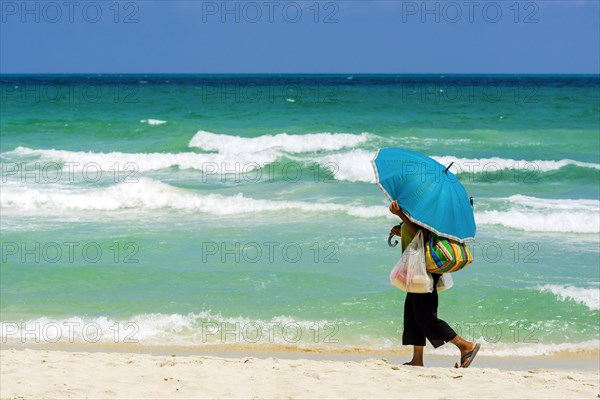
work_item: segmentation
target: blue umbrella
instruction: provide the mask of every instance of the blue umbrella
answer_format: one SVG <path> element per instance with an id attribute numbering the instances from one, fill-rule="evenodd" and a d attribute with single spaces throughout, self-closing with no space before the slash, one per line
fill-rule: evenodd
<path id="1" fill-rule="evenodd" d="M 471 202 L 463 186 L 455 175 L 446 167 L 429 157 L 413 151 L 399 148 L 383 148 L 378 151 L 372 162 L 374 168 L 377 184 L 391 201 L 396 200 L 407 216 L 414 223 L 424 227 L 440 236 L 452 239 L 462 243 L 475 237 L 476 227 Z"/>

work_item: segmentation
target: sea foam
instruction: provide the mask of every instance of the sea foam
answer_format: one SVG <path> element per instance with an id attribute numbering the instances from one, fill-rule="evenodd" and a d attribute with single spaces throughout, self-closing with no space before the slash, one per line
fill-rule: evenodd
<path id="1" fill-rule="evenodd" d="M 271 149 L 293 154 L 321 151 L 335 151 L 344 148 L 351 148 L 369 141 L 370 134 L 364 133 L 359 135 L 344 133 L 317 133 L 301 135 L 291 135 L 286 133 L 282 133 L 274 135 L 265 135 L 249 138 L 213 133 L 205 131 L 198 131 L 189 144 L 190 147 L 197 147 L 207 151 L 217 151 L 222 154 L 233 153 L 237 154 L 244 153 L 253 153 Z"/>
<path id="2" fill-rule="evenodd" d="M 192 169 L 201 171 L 208 170 L 237 170 L 242 170 L 242 166 L 247 171 L 260 167 L 273 162 L 278 158 L 279 154 L 268 150 L 252 153 L 245 153 L 231 154 L 182 152 L 184 153 L 134 153 L 112 152 L 104 153 L 57 150 L 53 149 L 40 150 L 23 147 L 17 147 L 14 151 L 3 154 L 11 156 L 35 156 L 44 161 L 60 162 L 66 164 L 64 170 L 79 171 L 85 169 L 111 171 L 118 169 L 122 171 L 130 171 L 132 167 L 137 171 L 151 171 L 177 167 L 181 169 Z"/>
<path id="3" fill-rule="evenodd" d="M 25 343 L 29 341 L 39 343 L 109 343 L 138 344 L 154 346 L 198 346 L 215 344 L 224 345 L 281 345 L 283 350 L 292 347 L 323 349 L 341 348 L 360 349 L 375 351 L 400 348 L 402 342 L 395 337 L 365 335 L 359 332 L 348 338 L 348 332 L 356 332 L 360 323 L 340 318 L 331 320 L 307 320 L 281 315 L 266 319 L 252 319 L 244 316 L 228 317 L 209 311 L 202 311 L 196 313 L 176 314 L 148 313 L 135 315 L 126 319 L 118 319 L 105 316 L 93 317 L 76 316 L 59 319 L 44 317 L 22 321 L 4 321 L 0 323 L 0 333 L 3 343 Z M 491 342 L 481 337 L 473 339 L 483 344 L 480 354 L 495 357 L 519 356 L 524 357 L 546 356 L 559 353 L 592 352 L 597 351 L 600 342 L 596 340 L 571 343 L 519 343 Z M 432 354 L 457 356 L 456 349 L 445 346 L 432 350 Z M 322 335 L 319 342 L 315 341 L 316 332 Z M 326 335 L 330 335 L 334 340 L 325 342 Z M 344 340 L 339 340 L 343 334 Z"/>
<path id="4" fill-rule="evenodd" d="M 170 209 L 198 212 L 215 215 L 228 215 L 291 210 L 299 210 L 307 212 L 340 212 L 357 217 L 368 218 L 385 215 L 385 208 L 380 206 L 363 206 L 359 205 L 295 201 L 281 201 L 249 198 L 240 193 L 232 196 L 226 196 L 212 193 L 208 194 L 188 189 L 182 189 L 148 178 L 140 178 L 138 182 L 116 184 L 108 187 L 89 189 L 82 188 L 21 186 L 9 185 L 3 188 L 0 204 L 3 209 L 63 211 L 74 210 L 84 211 L 88 210 L 107 211 L 124 209 L 135 210 L 147 210 Z"/>
<path id="5" fill-rule="evenodd" d="M 528 231 L 551 232 L 600 233 L 600 201 L 587 199 L 548 199 L 519 195 L 515 195 L 507 198 L 493 199 L 481 199 L 482 207 L 488 206 L 486 203 L 492 203 L 495 209 L 476 212 L 475 217 L 477 224 L 492 225 L 500 225 L 505 227 Z"/>
<path id="6" fill-rule="evenodd" d="M 150 125 L 160 125 L 165 124 L 168 122 L 166 121 L 155 119 L 143 119 L 145 120 L 140 120 L 140 123 L 142 123 Z"/>
<path id="7" fill-rule="evenodd" d="M 556 296 L 560 301 L 573 301 L 584 305 L 593 311 L 600 310 L 600 288 L 583 288 L 572 286 L 546 284 L 548 285 L 539 286 L 535 288 L 541 292 L 550 292 Z"/>
<path id="8" fill-rule="evenodd" d="M 0 205 L 5 212 L 25 210 L 37 210 L 41 212 L 94 210 L 99 211 L 122 210 L 140 211 L 157 210 L 178 210 L 216 215 L 234 215 L 238 214 L 280 212 L 299 210 L 304 212 L 321 213 L 341 212 L 351 216 L 363 218 L 392 218 L 385 205 L 343 204 L 327 202 L 292 201 L 251 198 L 240 193 L 228 196 L 204 192 L 199 190 L 179 188 L 150 178 L 137 178 L 137 182 L 113 184 L 107 187 L 86 188 L 78 186 L 38 185 L 24 185 L 17 182 L 8 182 L 3 185 Z M 475 218 L 478 225 L 497 225 L 524 231 L 594 233 L 600 232 L 600 201 L 580 199 L 544 199 L 518 195 L 507 198 L 478 198 L 478 207 L 483 211 L 476 211 Z"/>
<path id="9" fill-rule="evenodd" d="M 463 158 L 451 156 L 431 156 L 442 165 L 454 164 L 449 168 L 452 173 L 469 176 L 475 174 L 486 174 L 491 182 L 498 180 L 498 174 L 505 170 L 513 170 L 510 176 L 514 179 L 519 179 L 525 182 L 539 179 L 539 173 L 554 171 L 570 165 L 585 168 L 600 170 L 600 164 L 582 162 L 568 159 L 556 160 L 519 160 L 499 158 Z M 375 183 L 375 178 L 371 164 L 376 152 L 359 149 L 355 149 L 349 151 L 316 157 L 310 157 L 309 159 L 322 165 L 334 172 L 334 177 L 339 180 L 354 182 Z"/>
<path id="10" fill-rule="evenodd" d="M 155 313 L 139 314 L 125 320 L 116 319 L 104 316 L 96 317 L 87 317 L 75 316 L 63 319 L 55 319 L 46 317 L 16 322 L 1 322 L 0 331 L 3 343 L 10 342 L 23 342 L 28 339 L 33 342 L 66 343 L 139 343 L 147 345 L 190 345 L 195 346 L 214 343 L 221 344 L 246 344 L 250 343 L 287 345 L 294 344 L 311 344 L 309 337 L 310 330 L 320 329 L 331 332 L 335 326 L 346 326 L 354 324 L 341 319 L 335 320 L 304 320 L 282 315 L 267 319 L 252 319 L 245 317 L 224 317 L 220 314 L 203 311 L 198 313 L 180 314 L 167 314 Z"/>
<path id="11" fill-rule="evenodd" d="M 74 164 L 70 168 L 76 170 L 93 163 L 103 170 L 113 170 L 129 163 L 135 164 L 138 171 L 148 171 L 176 167 L 183 169 L 205 170 L 217 164 L 229 170 L 238 166 L 250 170 L 267 165 L 283 158 L 291 159 L 303 165 L 319 164 L 333 173 L 333 178 L 340 181 L 374 183 L 375 178 L 371 164 L 377 147 L 395 144 L 390 138 L 385 138 L 369 133 L 356 134 L 342 133 L 317 133 L 302 135 L 293 135 L 285 133 L 247 138 L 204 131 L 198 131 L 190 141 L 189 147 L 203 150 L 211 153 L 184 152 L 180 153 L 159 153 L 87 152 L 19 147 L 10 152 L 2 153 L 3 157 L 15 158 L 36 156 L 45 161 L 55 161 Z M 490 158 L 464 158 L 446 155 L 432 157 L 445 166 L 454 163 L 450 169 L 453 173 L 468 177 L 475 174 L 486 174 L 492 183 L 497 178 L 500 171 L 511 170 L 510 176 L 523 181 L 539 179 L 539 174 L 571 166 L 596 170 L 600 170 L 600 164 L 584 162 L 569 159 L 553 160 L 519 160 L 494 157 Z M 418 138 L 401 138 L 410 141 Z"/>

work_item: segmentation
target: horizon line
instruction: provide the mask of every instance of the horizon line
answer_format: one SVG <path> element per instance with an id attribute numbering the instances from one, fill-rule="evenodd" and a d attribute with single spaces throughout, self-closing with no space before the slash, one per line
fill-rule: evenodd
<path id="1" fill-rule="evenodd" d="M 9 75 L 145 75 L 149 76 L 166 75 L 231 75 L 309 75 L 349 76 L 400 75 L 438 75 L 445 76 L 478 75 L 484 76 L 495 75 L 533 75 L 537 76 L 562 75 L 578 76 L 585 75 L 600 76 L 600 72 L 583 72 L 573 73 L 565 72 L 549 73 L 527 72 L 462 72 L 458 73 L 454 72 L 450 73 L 446 72 L 429 72 L 425 73 L 413 72 L 363 72 L 359 73 L 353 72 L 334 72 L 330 73 L 306 72 L 207 72 L 0 72 L 0 76 Z"/>

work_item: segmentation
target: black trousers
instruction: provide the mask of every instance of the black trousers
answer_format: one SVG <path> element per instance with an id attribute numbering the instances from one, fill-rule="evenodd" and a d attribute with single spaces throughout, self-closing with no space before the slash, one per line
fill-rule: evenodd
<path id="1" fill-rule="evenodd" d="M 404 328 L 402 341 L 404 345 L 426 346 L 426 338 L 436 348 L 444 344 L 457 336 L 456 332 L 444 321 L 437 317 L 438 301 L 438 294 L 436 288 L 438 282 L 441 276 L 440 274 L 432 274 L 434 282 L 434 288 L 432 293 L 419 294 L 415 293 L 408 293 L 404 305 Z"/>

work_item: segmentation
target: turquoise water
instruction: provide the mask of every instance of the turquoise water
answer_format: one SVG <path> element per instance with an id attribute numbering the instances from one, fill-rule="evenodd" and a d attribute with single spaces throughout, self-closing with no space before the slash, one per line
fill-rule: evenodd
<path id="1" fill-rule="evenodd" d="M 396 348 L 401 344 L 403 293 L 390 286 L 388 276 L 401 251 L 386 246 L 387 231 L 399 220 L 388 213 L 385 197 L 375 184 L 370 161 L 379 147 L 405 147 L 422 152 L 452 166 L 475 201 L 478 240 L 471 245 L 476 263 L 453 275 L 456 286 L 441 295 L 440 314 L 463 336 L 488 342 L 483 350 L 489 354 L 544 354 L 559 350 L 598 347 L 600 308 L 600 77 L 596 76 L 3 76 L 0 113 L 2 178 L 1 203 L 2 255 L 0 308 L 4 339 L 92 341 L 82 328 L 91 326 L 102 342 L 136 340 L 146 344 L 267 343 L 319 347 Z M 68 336 L 68 324 L 75 326 L 73 338 Z"/>

